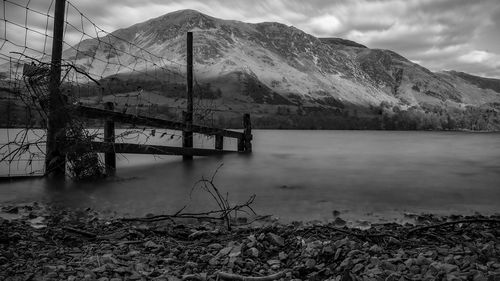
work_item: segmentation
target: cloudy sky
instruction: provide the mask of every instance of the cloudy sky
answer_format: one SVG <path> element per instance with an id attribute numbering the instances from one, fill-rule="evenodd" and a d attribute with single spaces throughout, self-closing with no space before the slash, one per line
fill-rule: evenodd
<path id="1" fill-rule="evenodd" d="M 342 37 L 364 44 L 372 48 L 391 49 L 416 62 L 434 71 L 451 69 L 488 77 L 500 78 L 500 0 L 139 0 L 71 0 L 71 2 L 103 29 L 110 31 L 181 9 L 194 9 L 218 18 L 239 20 L 249 22 L 275 21 L 294 26 L 306 32 L 319 37 Z M 35 8 L 43 7 L 49 0 L 31 0 L 30 5 Z M 7 0 L 24 4 L 28 0 Z M 43 25 L 43 20 L 38 22 Z"/>

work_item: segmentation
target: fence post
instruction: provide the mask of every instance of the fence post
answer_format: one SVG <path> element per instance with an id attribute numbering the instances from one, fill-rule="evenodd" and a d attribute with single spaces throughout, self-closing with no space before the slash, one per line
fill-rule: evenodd
<path id="1" fill-rule="evenodd" d="M 183 148 L 193 148 L 193 135 L 192 131 L 193 117 L 193 32 L 187 32 L 187 69 L 186 67 L 187 75 L 187 111 L 183 115 L 183 121 L 185 125 L 183 132 Z M 184 155 L 182 159 L 188 160 L 194 158 L 190 155 Z"/>
<path id="2" fill-rule="evenodd" d="M 189 118 L 190 117 L 188 113 L 184 111 L 183 112 L 183 118 L 184 128 L 182 133 L 183 139 L 183 148 L 192 148 L 193 146 L 193 140 L 192 123 Z M 188 160 L 193 159 L 193 155 L 183 155 L 183 160 Z"/>
<path id="3" fill-rule="evenodd" d="M 244 114 L 243 118 L 244 136 L 245 140 L 244 143 L 244 148 L 245 152 L 252 152 L 252 144 L 251 142 L 253 138 L 251 131 L 251 123 L 250 114 L 246 113 L 248 114 Z"/>
<path id="4" fill-rule="evenodd" d="M 63 41 L 64 20 L 65 4 L 65 0 L 56 0 L 55 4 L 54 25 L 53 32 L 51 65 L 49 86 L 48 109 L 47 132 L 47 136 L 46 157 L 45 162 L 46 170 L 45 174 L 53 178 L 64 178 L 66 169 L 66 155 L 62 150 L 62 145 L 64 145 L 66 136 L 66 126 L 67 118 L 65 105 L 65 101 L 60 92 L 61 68 L 61 64 Z"/>
<path id="5" fill-rule="evenodd" d="M 104 141 L 108 143 L 113 143 L 114 145 L 115 139 L 115 126 L 114 121 L 107 119 L 106 118 L 104 125 Z M 108 152 L 104 154 L 106 174 L 109 175 L 114 175 L 116 171 L 116 153 L 112 152 Z M 106 102 L 105 105 L 105 109 L 108 110 L 113 111 L 114 109 L 114 103 L 112 102 Z"/>
<path id="6" fill-rule="evenodd" d="M 215 138 L 215 149 L 218 150 L 223 150 L 223 136 L 221 135 L 216 135 Z"/>

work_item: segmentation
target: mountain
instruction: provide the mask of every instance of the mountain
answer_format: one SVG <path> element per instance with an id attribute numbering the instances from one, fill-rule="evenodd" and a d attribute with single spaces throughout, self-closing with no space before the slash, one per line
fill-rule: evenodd
<path id="1" fill-rule="evenodd" d="M 223 126 L 238 126 L 241 111 L 250 112 L 257 127 L 306 128 L 421 129 L 455 129 L 498 130 L 500 126 L 498 115 L 500 108 L 500 81 L 452 71 L 435 73 L 390 50 L 373 49 L 349 40 L 338 38 L 317 38 L 294 27 L 272 22 L 254 24 L 216 18 L 191 10 L 181 10 L 119 30 L 99 39 L 87 39 L 63 53 L 64 59 L 74 62 L 80 69 L 93 75 L 105 89 L 105 99 L 116 101 L 116 94 L 137 93 L 138 86 L 165 111 L 170 107 L 183 106 L 183 101 L 178 98 L 185 95 L 184 82 L 186 54 L 186 32 L 194 31 L 194 68 L 198 94 L 219 109 L 217 122 Z M 83 102 L 91 102 L 98 91 L 79 92 Z M 168 69 L 165 73 L 153 74 L 151 61 Z M 149 63 L 137 58 L 145 56 Z M 128 45 L 117 37 L 133 43 Z"/>

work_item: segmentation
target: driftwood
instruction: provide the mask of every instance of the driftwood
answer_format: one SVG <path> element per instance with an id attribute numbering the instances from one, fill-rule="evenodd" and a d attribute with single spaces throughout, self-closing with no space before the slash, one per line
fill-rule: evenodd
<path id="1" fill-rule="evenodd" d="M 258 277 L 247 277 L 240 275 L 222 272 L 218 272 L 216 273 L 217 279 L 215 280 L 222 280 L 243 281 L 269 281 L 276 280 L 282 278 L 286 276 L 286 271 L 282 271 L 282 272 L 277 273 L 266 276 Z"/>
<path id="2" fill-rule="evenodd" d="M 481 223 L 487 223 L 500 224 L 500 220 L 498 219 L 473 219 L 469 220 L 462 220 L 452 221 L 441 223 L 425 226 L 417 227 L 410 230 L 408 232 L 406 235 L 408 237 L 418 232 L 429 229 L 442 227 L 451 225 L 460 224 Z"/>
<path id="3" fill-rule="evenodd" d="M 82 230 L 73 228 L 65 226 L 61 228 L 67 231 L 75 233 L 89 238 L 96 238 L 97 236 L 96 234 Z"/>
<path id="4" fill-rule="evenodd" d="M 333 231 L 339 232 L 356 237 L 357 238 L 365 240 L 366 239 L 376 238 L 389 237 L 398 238 L 395 236 L 390 234 L 382 233 L 376 234 L 358 233 L 344 229 L 334 227 L 330 226 L 327 225 L 326 228 Z"/>

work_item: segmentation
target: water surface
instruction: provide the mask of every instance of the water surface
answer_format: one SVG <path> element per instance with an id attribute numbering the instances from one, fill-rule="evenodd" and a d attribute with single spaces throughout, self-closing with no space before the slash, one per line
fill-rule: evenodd
<path id="1" fill-rule="evenodd" d="M 172 213 L 186 204 L 190 210 L 197 211 L 215 209 L 215 205 L 207 194 L 197 189 L 191 192 L 195 183 L 203 177 L 210 177 L 219 166 L 223 164 L 215 179 L 216 186 L 229 194 L 230 202 L 243 202 L 252 194 L 257 195 L 253 208 L 261 214 L 273 214 L 284 220 L 328 220 L 333 218 L 332 211 L 337 209 L 344 218 L 355 220 L 362 218 L 378 221 L 400 219 L 404 212 L 420 213 L 427 212 L 442 214 L 472 214 L 476 212 L 491 214 L 500 213 L 500 133 L 436 132 L 345 131 L 255 130 L 254 135 L 254 152 L 250 155 L 227 155 L 223 157 L 200 157 L 189 163 L 184 162 L 178 156 L 161 157 L 126 155 L 119 158 L 117 178 L 91 183 L 54 183 L 43 179 L 0 183 L 0 202 L 14 203 L 36 201 L 61 204 L 73 207 L 91 207 L 102 211 L 124 215 L 144 215 L 148 213 Z M 213 139 L 197 138 L 197 146 L 213 147 Z M 160 130 L 152 141 L 157 144 L 165 143 Z M 236 149 L 236 140 L 226 140 L 225 148 Z M 180 139 L 168 139 L 168 145 L 180 144 Z"/>

